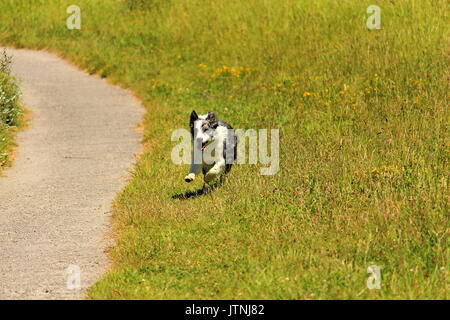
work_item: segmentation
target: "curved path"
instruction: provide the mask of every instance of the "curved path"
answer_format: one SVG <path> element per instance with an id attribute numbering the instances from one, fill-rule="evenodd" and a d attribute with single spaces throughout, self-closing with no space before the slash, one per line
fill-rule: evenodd
<path id="1" fill-rule="evenodd" d="M 108 229 L 110 204 L 119 190 L 124 186 L 135 159 L 135 153 L 139 152 L 141 135 L 136 129 L 144 110 L 128 91 L 110 85 L 100 78 L 85 74 L 63 60 L 45 52 L 7 49 L 8 54 L 13 56 L 13 74 L 20 79 L 24 105 L 32 111 L 30 126 L 18 134 L 17 156 L 12 167 L 6 170 L 0 180 L 0 299 L 75 299 L 83 297 L 84 289 L 90 286 L 106 269 L 108 262 L 105 251 L 110 242 L 106 236 Z M 76 270 L 79 266 L 81 274 L 81 290 L 77 290 Z"/>

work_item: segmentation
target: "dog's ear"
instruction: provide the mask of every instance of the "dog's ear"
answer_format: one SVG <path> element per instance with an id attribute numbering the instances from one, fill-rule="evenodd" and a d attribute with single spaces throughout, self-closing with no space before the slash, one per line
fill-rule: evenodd
<path id="1" fill-rule="evenodd" d="M 196 112 L 194 111 L 196 110 L 193 110 L 190 116 L 190 121 L 189 125 L 192 136 L 194 136 L 194 123 L 197 119 L 198 121 L 198 116 Z"/>
<path id="2" fill-rule="evenodd" d="M 206 118 L 206 121 L 207 119 L 210 123 L 210 126 L 214 128 L 216 128 L 218 125 L 218 121 L 214 112 L 209 112 Z"/>
<path id="3" fill-rule="evenodd" d="M 197 119 L 198 121 L 198 116 L 195 110 L 193 110 L 190 116 L 190 127 L 193 127 L 194 125 L 194 123 Z"/>
<path id="4" fill-rule="evenodd" d="M 190 116 L 190 120 L 192 121 L 196 121 L 198 118 L 198 116 L 195 110 L 193 110 Z"/>

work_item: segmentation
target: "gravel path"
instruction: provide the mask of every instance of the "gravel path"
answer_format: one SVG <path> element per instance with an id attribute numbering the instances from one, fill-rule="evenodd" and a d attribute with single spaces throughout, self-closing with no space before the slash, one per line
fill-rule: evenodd
<path id="1" fill-rule="evenodd" d="M 140 146 L 141 135 L 136 128 L 143 114 L 143 109 L 135 98 L 127 91 L 110 85 L 100 78 L 85 74 L 63 60 L 45 52 L 7 49 L 8 54 L 13 56 L 13 74 L 20 79 L 24 105 L 32 111 L 29 127 L 18 134 L 17 156 L 12 167 L 6 170 L 0 180 L 0 299 L 78 299 L 83 297 L 84 291 L 109 267 L 105 251 L 111 241 L 107 239 L 110 205 L 116 194 L 125 184 Z M 77 267 L 81 270 L 81 290 L 77 289 Z"/>

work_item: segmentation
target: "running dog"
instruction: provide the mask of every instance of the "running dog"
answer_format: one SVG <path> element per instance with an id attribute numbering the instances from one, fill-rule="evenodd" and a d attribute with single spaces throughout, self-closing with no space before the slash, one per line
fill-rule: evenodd
<path id="1" fill-rule="evenodd" d="M 193 150 L 192 161 L 188 175 L 183 179 L 187 182 L 192 182 L 201 171 L 204 176 L 204 180 L 203 191 L 206 192 L 209 184 L 218 178 L 222 179 L 231 169 L 233 163 L 236 159 L 237 147 L 237 138 L 231 125 L 221 120 L 217 119 L 215 113 L 211 112 L 204 115 L 197 115 L 194 109 L 190 116 L 190 121 L 189 125 L 193 139 Z"/>

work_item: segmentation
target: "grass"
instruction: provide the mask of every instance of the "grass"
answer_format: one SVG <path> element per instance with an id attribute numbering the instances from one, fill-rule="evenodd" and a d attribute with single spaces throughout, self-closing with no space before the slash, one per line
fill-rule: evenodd
<path id="1" fill-rule="evenodd" d="M 11 61 L 11 57 L 7 55 L 5 51 L 3 51 L 0 56 L 0 174 L 3 168 L 10 165 L 11 152 L 14 145 L 14 133 L 19 125 L 20 121 L 21 110 L 19 103 L 20 91 L 15 79 L 12 77 L 10 69 Z"/>
<path id="2" fill-rule="evenodd" d="M 50 50 L 113 82 L 132 89 L 148 109 L 144 122 L 144 151 L 133 173 L 133 178 L 115 200 L 113 226 L 117 241 L 110 253 L 114 266 L 87 294 L 92 299 L 449 299 L 449 217 L 448 213 L 449 117 L 448 75 L 449 3 L 443 0 L 376 1 L 381 10 L 382 30 L 368 30 L 366 25 L 368 1 L 237 0 L 193 1 L 97 1 L 77 0 L 82 16 L 82 30 L 69 30 L 65 27 L 66 9 L 73 1 L 3 0 L 0 5 L 0 43 L 22 47 Z M 226 184 L 208 195 L 180 201 L 172 196 L 201 188 L 200 180 L 188 185 L 182 181 L 188 167 L 174 165 L 170 159 L 172 129 L 187 128 L 189 114 L 193 108 L 201 113 L 213 111 L 237 128 L 280 129 L 280 172 L 273 176 L 259 176 L 259 165 L 242 165 L 234 167 Z M 380 291 L 366 288 L 367 267 L 372 264 L 380 265 L 382 278 Z"/>

